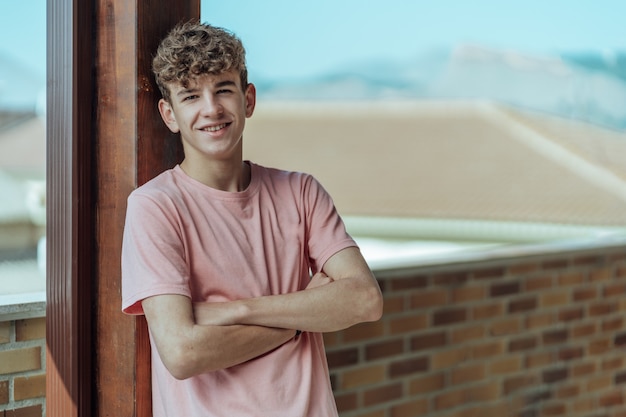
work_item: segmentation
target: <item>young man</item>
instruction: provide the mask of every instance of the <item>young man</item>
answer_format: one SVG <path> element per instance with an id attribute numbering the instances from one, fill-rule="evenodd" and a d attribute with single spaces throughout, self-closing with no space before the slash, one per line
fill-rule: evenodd
<path id="1" fill-rule="evenodd" d="M 328 417 L 337 415 L 329 380 L 322 333 L 340 330 L 361 322 L 378 320 L 382 313 L 382 298 L 377 284 L 355 243 L 347 233 L 331 199 L 311 175 L 266 168 L 242 159 L 242 137 L 246 118 L 253 115 L 256 99 L 255 85 L 248 83 L 244 49 L 239 39 L 225 30 L 203 24 L 187 23 L 175 27 L 161 43 L 152 66 L 163 97 L 157 105 L 164 122 L 172 132 L 180 133 L 185 155 L 184 162 L 135 190 L 129 198 L 122 253 L 123 311 L 129 314 L 145 314 L 151 335 L 154 417 L 219 417 Z"/>

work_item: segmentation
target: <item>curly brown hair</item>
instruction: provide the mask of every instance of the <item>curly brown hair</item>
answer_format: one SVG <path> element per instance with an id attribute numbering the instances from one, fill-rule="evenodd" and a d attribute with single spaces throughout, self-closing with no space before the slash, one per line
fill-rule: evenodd
<path id="1" fill-rule="evenodd" d="M 241 88 L 245 89 L 248 83 L 247 79 L 248 75 L 245 59 L 245 49 L 240 39 L 228 30 L 203 23 L 194 21 L 177 24 L 161 42 L 152 63 L 152 69 L 158 86 L 164 99 L 170 102 L 170 92 L 167 84 L 174 83 L 179 83 L 187 89 L 190 81 L 199 76 L 207 74 L 219 74 L 226 71 L 235 70 L 239 72 L 241 83 Z"/>

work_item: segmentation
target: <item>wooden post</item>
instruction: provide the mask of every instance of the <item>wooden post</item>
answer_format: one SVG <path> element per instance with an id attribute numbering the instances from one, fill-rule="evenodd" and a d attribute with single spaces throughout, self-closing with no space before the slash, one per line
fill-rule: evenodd
<path id="1" fill-rule="evenodd" d="M 149 344 L 145 320 L 125 316 L 121 313 L 120 280 L 120 252 L 127 195 L 137 186 L 180 161 L 182 154 L 180 143 L 163 125 L 155 108 L 159 95 L 150 71 L 151 58 L 159 41 L 176 22 L 200 17 L 200 0 L 140 0 L 134 3 L 123 0 L 48 0 L 48 222 L 47 393 L 47 417 L 100 416 L 151 417 Z"/>

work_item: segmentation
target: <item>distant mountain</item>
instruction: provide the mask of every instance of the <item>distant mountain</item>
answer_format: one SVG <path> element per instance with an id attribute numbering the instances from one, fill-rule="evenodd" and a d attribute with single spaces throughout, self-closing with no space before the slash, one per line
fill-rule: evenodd
<path id="1" fill-rule="evenodd" d="M 35 111 L 38 105 L 38 101 L 45 92 L 46 86 L 46 81 L 44 76 L 36 75 L 35 71 L 23 67 L 7 57 L 0 55 L 0 111 Z"/>
<path id="2" fill-rule="evenodd" d="M 473 45 L 462 45 L 450 51 L 431 51 L 406 62 L 365 62 L 318 78 L 289 83 L 283 83 L 274 80 L 256 83 L 261 98 L 291 100 L 361 100 L 384 99 L 486 99 L 581 120 L 615 129 L 626 129 L 626 53 L 609 56 L 591 53 L 571 54 L 560 56 L 529 56 L 510 50 L 495 50 Z"/>

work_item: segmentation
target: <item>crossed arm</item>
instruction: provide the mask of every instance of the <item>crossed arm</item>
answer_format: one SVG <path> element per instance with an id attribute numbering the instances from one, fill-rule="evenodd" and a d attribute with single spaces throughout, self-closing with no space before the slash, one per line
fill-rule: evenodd
<path id="1" fill-rule="evenodd" d="M 162 295 L 149 298 L 143 301 L 143 307 L 151 332 L 162 360 L 175 378 L 183 379 L 201 373 L 233 366 L 254 358 L 276 348 L 294 337 L 295 329 L 314 332 L 328 332 L 340 330 L 361 322 L 378 320 L 382 314 L 382 297 L 377 283 L 358 249 L 347 248 L 332 256 L 323 267 L 323 272 L 315 275 L 305 290 L 292 293 L 219 303 L 199 303 L 194 305 L 188 297 L 174 295 Z"/>

